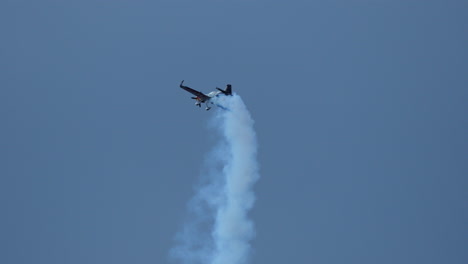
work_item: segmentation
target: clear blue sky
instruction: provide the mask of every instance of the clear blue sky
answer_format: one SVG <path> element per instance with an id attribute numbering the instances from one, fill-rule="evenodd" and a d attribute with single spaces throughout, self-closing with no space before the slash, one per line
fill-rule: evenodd
<path id="1" fill-rule="evenodd" d="M 0 6 L 0 264 L 169 263 L 168 253 L 173 244 L 173 237 L 180 228 L 206 153 L 212 148 L 213 134 L 207 123 L 211 113 L 195 107 L 190 95 L 177 87 L 183 78 L 189 86 L 208 92 L 229 82 L 246 102 L 255 121 L 260 147 L 261 178 L 255 189 L 258 200 L 251 214 L 257 228 L 252 263 L 387 264 L 463 264 L 468 263 L 468 117 L 468 5 L 467 1 L 367 0 L 269 1 L 263 0 L 172 0 L 148 1 L 112 0 L 53 1 L 3 0 Z"/>

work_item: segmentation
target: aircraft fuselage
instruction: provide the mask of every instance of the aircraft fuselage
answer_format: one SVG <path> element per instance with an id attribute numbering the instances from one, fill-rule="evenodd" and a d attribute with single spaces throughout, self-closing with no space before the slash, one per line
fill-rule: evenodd
<path id="1" fill-rule="evenodd" d="M 206 110 L 208 110 L 212 108 L 208 106 L 208 102 L 214 97 L 216 97 L 221 94 L 232 96 L 232 89 L 230 84 L 228 84 L 226 90 L 223 90 L 217 87 L 217 91 L 213 91 L 207 94 L 205 94 L 199 91 L 193 89 L 187 86 L 182 85 L 184 81 L 183 80 L 180 84 L 180 88 L 181 88 L 195 95 L 194 97 L 190 97 L 195 100 L 196 100 L 195 106 L 196 105 L 200 107 L 202 102 L 206 104 Z"/>

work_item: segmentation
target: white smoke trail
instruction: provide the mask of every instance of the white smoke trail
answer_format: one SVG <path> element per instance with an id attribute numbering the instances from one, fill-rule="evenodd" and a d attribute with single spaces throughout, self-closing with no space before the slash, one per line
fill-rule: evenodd
<path id="1" fill-rule="evenodd" d="M 250 240 L 254 237 L 255 233 L 252 221 L 248 217 L 248 212 L 253 206 L 254 202 L 253 185 L 259 177 L 256 157 L 257 153 L 257 144 L 255 132 L 253 128 L 254 123 L 241 97 L 235 94 L 228 97 L 221 97 L 217 103 L 222 104 L 227 110 L 218 110 L 214 118 L 214 123 L 219 129 L 222 136 L 221 141 L 209 157 L 208 170 L 210 176 L 206 178 L 206 182 L 199 187 L 195 196 L 189 204 L 191 219 L 187 223 L 182 231 L 176 237 L 178 244 L 172 251 L 172 255 L 185 264 L 244 264 L 248 262 L 250 247 Z"/>

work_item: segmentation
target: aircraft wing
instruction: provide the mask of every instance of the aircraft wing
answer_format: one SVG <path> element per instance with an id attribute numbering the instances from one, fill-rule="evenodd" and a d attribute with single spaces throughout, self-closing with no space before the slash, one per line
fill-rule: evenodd
<path id="1" fill-rule="evenodd" d="M 181 88 L 187 91 L 188 92 L 192 93 L 192 94 L 201 99 L 204 101 L 205 100 L 209 99 L 211 98 L 206 95 L 187 86 L 184 86 L 183 84 L 183 80 L 180 85 L 180 89 Z"/>

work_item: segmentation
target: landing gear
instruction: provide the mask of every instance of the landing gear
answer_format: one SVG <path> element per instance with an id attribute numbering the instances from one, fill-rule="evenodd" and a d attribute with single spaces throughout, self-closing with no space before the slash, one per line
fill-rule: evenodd
<path id="1" fill-rule="evenodd" d="M 211 107 L 207 107 L 206 109 L 207 111 L 211 109 Z"/>

